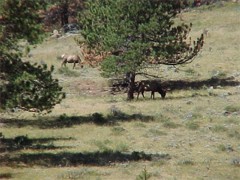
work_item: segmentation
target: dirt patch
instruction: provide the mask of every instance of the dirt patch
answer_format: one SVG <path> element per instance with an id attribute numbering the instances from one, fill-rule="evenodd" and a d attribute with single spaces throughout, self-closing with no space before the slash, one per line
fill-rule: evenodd
<path id="1" fill-rule="evenodd" d="M 108 87 L 107 82 L 103 81 L 100 82 L 96 80 L 97 81 L 93 80 L 87 78 L 85 79 L 80 79 L 76 80 L 72 83 L 68 82 L 68 87 L 65 92 L 68 94 L 80 96 L 84 95 L 89 96 L 103 96 L 109 94 L 109 92 L 110 88 Z"/>
<path id="2" fill-rule="evenodd" d="M 93 80 L 86 79 L 84 80 L 80 80 L 77 85 L 76 88 L 80 92 L 87 95 L 104 95 L 108 93 L 109 91 L 109 87 L 104 83 L 103 82 L 101 83 L 93 81 Z"/>

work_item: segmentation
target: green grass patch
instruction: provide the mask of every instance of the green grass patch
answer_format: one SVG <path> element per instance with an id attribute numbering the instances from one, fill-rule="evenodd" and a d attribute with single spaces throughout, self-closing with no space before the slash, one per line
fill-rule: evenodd
<path id="1" fill-rule="evenodd" d="M 148 136 L 163 136 L 167 135 L 167 133 L 159 130 L 160 129 L 152 128 L 151 129 L 150 128 L 146 134 Z"/>
<path id="2" fill-rule="evenodd" d="M 228 132 L 228 136 L 232 138 L 236 138 L 236 139 L 240 140 L 240 135 L 239 131 L 235 130 L 229 130 Z"/>
<path id="3" fill-rule="evenodd" d="M 193 160 L 189 159 L 182 159 L 184 160 L 180 160 L 178 163 L 178 165 L 184 165 L 191 166 L 195 164 Z"/>
<path id="4" fill-rule="evenodd" d="M 103 141 L 95 140 L 94 139 L 93 144 L 98 147 L 99 151 L 102 152 L 112 151 L 112 148 L 110 146 L 112 145 L 112 141 L 111 141 L 107 139 Z"/>
<path id="5" fill-rule="evenodd" d="M 89 168 L 83 168 L 79 170 L 69 171 L 58 176 L 59 179 L 73 179 L 73 180 L 77 179 L 81 179 L 86 180 L 90 178 L 91 177 L 93 178 L 94 176 L 97 180 L 97 177 L 102 176 L 100 175 L 104 175 L 98 171 L 97 170 L 93 170 Z M 105 176 L 106 174 L 106 173 L 104 174 Z"/>
<path id="6" fill-rule="evenodd" d="M 199 123 L 197 122 L 192 121 L 188 121 L 186 124 L 186 127 L 191 130 L 196 130 L 200 128 Z"/>
<path id="7" fill-rule="evenodd" d="M 180 125 L 176 123 L 169 120 L 170 119 L 164 119 L 166 120 L 162 120 L 163 126 L 163 127 L 167 128 L 171 128 L 174 129 L 179 127 Z"/>
<path id="8" fill-rule="evenodd" d="M 215 132 L 226 132 L 227 130 L 227 128 L 221 125 L 216 125 L 212 127 L 212 131 Z"/>
<path id="9" fill-rule="evenodd" d="M 115 150 L 115 151 L 120 152 L 125 152 L 129 150 L 129 145 L 127 143 L 121 142 L 117 144 Z"/>
<path id="10" fill-rule="evenodd" d="M 73 70 L 71 70 L 67 67 L 63 67 L 59 68 L 57 72 L 60 74 L 70 77 L 76 77 L 80 76 L 80 73 L 77 72 Z"/>
<path id="11" fill-rule="evenodd" d="M 240 125 L 240 121 L 238 117 L 232 117 L 230 118 L 226 120 L 225 119 L 225 123 L 231 124 Z"/>
<path id="12" fill-rule="evenodd" d="M 192 68 L 189 68 L 185 70 L 186 75 L 188 76 L 192 76 L 196 74 L 197 74 L 196 70 Z"/>
<path id="13" fill-rule="evenodd" d="M 220 144 L 220 146 L 219 144 L 217 148 L 221 151 L 226 151 L 226 146 L 222 144 Z"/>
<path id="14" fill-rule="evenodd" d="M 113 127 L 111 130 L 113 135 L 117 136 L 122 135 L 127 131 L 122 127 L 116 126 L 118 127 Z"/>
<path id="15" fill-rule="evenodd" d="M 238 105 L 230 105 L 225 107 L 225 111 L 230 113 L 239 112 L 240 110 L 240 106 Z"/>
<path id="16" fill-rule="evenodd" d="M 134 125 L 135 127 L 140 128 L 145 128 L 146 126 L 144 123 L 140 122 L 136 122 Z"/>

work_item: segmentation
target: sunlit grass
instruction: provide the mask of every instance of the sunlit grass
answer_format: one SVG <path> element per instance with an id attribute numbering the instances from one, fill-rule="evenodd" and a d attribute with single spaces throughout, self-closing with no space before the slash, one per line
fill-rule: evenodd
<path id="1" fill-rule="evenodd" d="M 28 147 L 22 147 L 19 151 L 5 152 L 0 152 L 2 157 L 9 155 L 13 157 L 25 154 L 49 153 L 50 155 L 66 153 L 116 152 L 129 153 L 136 152 L 170 154 L 170 160 L 154 159 L 150 161 L 140 161 L 108 162 L 110 166 L 90 165 L 91 164 L 66 167 L 57 166 L 53 167 L 30 166 L 21 162 L 16 166 L 1 165 L 0 172 L 0 178 L 23 179 L 40 179 L 136 179 L 146 167 L 147 172 L 151 175 L 151 179 L 239 179 L 240 175 L 238 163 L 239 153 L 240 128 L 239 123 L 239 87 L 205 87 L 197 90 L 191 89 L 168 92 L 165 101 L 156 93 L 156 100 L 150 100 L 150 93 L 146 91 L 146 98 L 130 102 L 126 101 L 126 94 L 110 95 L 105 89 L 107 85 L 107 80 L 101 77 L 98 70 L 87 67 L 72 69 L 68 63 L 70 76 L 66 76 L 65 72 L 58 72 L 62 62 L 56 58 L 63 53 L 78 53 L 79 49 L 74 42 L 73 38 L 53 40 L 47 41 L 35 48 L 31 47 L 30 52 L 33 56 L 27 59 L 34 62 L 43 61 L 49 65 L 55 65 L 54 77 L 58 79 L 67 94 L 67 98 L 53 109 L 52 113 L 45 116 L 23 112 L 1 114 L 1 119 L 8 119 L 8 123 L 0 123 L 0 131 L 6 139 L 13 139 L 19 136 L 27 136 L 30 140 L 39 139 L 49 139 L 45 144 L 49 147 L 62 147 L 58 149 L 35 149 Z M 204 29 L 208 29 L 208 34 L 205 38 L 205 43 L 202 51 L 191 64 L 177 67 L 178 69 L 162 66 L 158 73 L 162 76 L 164 80 L 175 79 L 197 80 L 215 77 L 225 77 L 234 76 L 236 80 L 240 79 L 239 71 L 240 67 L 239 58 L 240 41 L 239 18 L 240 14 L 239 5 L 230 4 L 222 7 L 206 7 L 183 13 L 183 18 L 186 23 L 193 22 L 192 36 L 197 37 Z M 109 124 L 110 116 L 115 120 Z M 39 141 L 36 145 L 44 145 Z M 112 110 L 116 110 L 115 115 Z"/>

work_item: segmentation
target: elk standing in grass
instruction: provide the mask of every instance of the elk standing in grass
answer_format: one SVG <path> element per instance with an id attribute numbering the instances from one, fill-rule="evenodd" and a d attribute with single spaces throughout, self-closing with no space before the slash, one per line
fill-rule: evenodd
<path id="1" fill-rule="evenodd" d="M 63 59 L 62 62 L 62 66 L 66 66 L 67 63 L 73 63 L 73 70 L 75 67 L 76 63 L 79 63 L 79 66 L 81 62 L 81 58 L 77 55 L 68 55 L 64 54 L 60 57 Z"/>
<path id="2" fill-rule="evenodd" d="M 166 94 L 166 90 L 162 88 L 161 83 L 155 80 L 150 80 L 152 81 L 147 80 L 141 81 L 140 80 L 138 87 L 138 92 L 137 99 L 138 99 L 140 92 L 144 98 L 144 91 L 151 91 L 151 98 L 154 99 L 155 97 L 154 98 L 154 93 L 157 92 L 161 95 L 162 98 L 165 98 Z"/>

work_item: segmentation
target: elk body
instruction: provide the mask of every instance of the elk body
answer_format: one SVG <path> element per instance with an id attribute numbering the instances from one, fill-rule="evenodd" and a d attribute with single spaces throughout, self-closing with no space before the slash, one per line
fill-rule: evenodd
<path id="1" fill-rule="evenodd" d="M 62 60 L 62 65 L 60 66 L 66 66 L 67 63 L 73 63 L 73 70 L 75 67 L 76 63 L 79 63 L 80 65 L 81 61 L 81 60 L 79 56 L 77 55 L 68 55 L 64 54 L 61 56 Z"/>
<path id="2" fill-rule="evenodd" d="M 165 98 L 166 94 L 166 90 L 162 88 L 161 83 L 159 81 L 153 80 L 149 81 L 151 80 L 143 80 L 145 81 L 140 81 L 137 89 L 138 95 L 137 94 L 137 99 L 138 99 L 140 92 L 144 98 L 144 91 L 151 91 L 151 98 L 154 99 L 155 97 L 154 98 L 154 93 L 157 92 L 161 95 L 162 98 Z"/>

